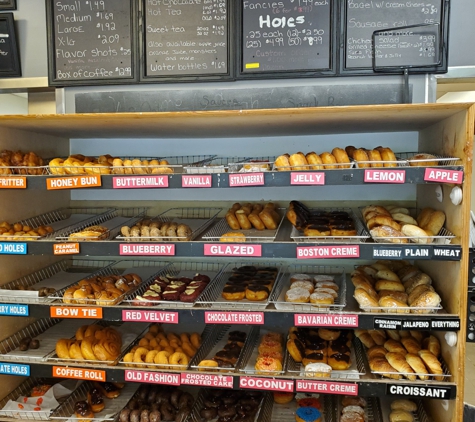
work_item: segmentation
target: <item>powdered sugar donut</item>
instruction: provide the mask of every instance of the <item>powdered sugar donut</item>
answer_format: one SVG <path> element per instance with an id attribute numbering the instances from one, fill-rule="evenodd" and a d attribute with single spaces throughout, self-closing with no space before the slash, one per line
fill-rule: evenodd
<path id="1" fill-rule="evenodd" d="M 310 294 L 313 293 L 314 289 L 314 286 L 312 282 L 310 281 L 297 281 L 293 283 L 292 283 L 290 287 L 290 289 L 302 288 L 308 290 Z"/>
<path id="2" fill-rule="evenodd" d="M 293 289 L 290 289 L 286 292 L 285 297 L 285 302 L 305 303 L 309 302 L 310 296 L 310 292 L 307 290 L 303 288 L 297 288 Z"/>
<path id="3" fill-rule="evenodd" d="M 294 282 L 301 281 L 311 281 L 312 277 L 306 274 L 292 274 L 290 278 L 290 283 L 293 284 Z"/>

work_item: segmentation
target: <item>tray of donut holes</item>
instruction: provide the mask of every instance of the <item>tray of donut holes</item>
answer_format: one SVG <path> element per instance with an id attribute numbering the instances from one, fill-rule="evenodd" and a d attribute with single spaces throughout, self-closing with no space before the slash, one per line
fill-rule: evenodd
<path id="1" fill-rule="evenodd" d="M 246 204 L 235 203 L 226 213 L 225 218 L 220 220 L 216 225 L 203 236 L 203 240 L 209 241 L 232 242 L 273 242 L 282 223 L 285 210 L 278 208 L 278 204 L 270 203 L 244 203 Z"/>
<path id="2" fill-rule="evenodd" d="M 365 347 L 366 354 L 371 372 L 385 378 L 398 380 L 405 379 L 412 381 L 420 380 L 425 381 L 450 381 L 451 374 L 441 356 L 441 347 L 438 338 L 432 334 L 415 330 L 408 331 L 398 330 L 358 330 L 354 333 Z"/>
<path id="3" fill-rule="evenodd" d="M 227 325 L 216 325 L 211 334 L 206 337 L 203 342 L 201 347 L 196 354 L 191 360 L 190 364 L 190 368 L 203 372 L 235 373 L 236 369 L 241 367 L 244 356 L 248 354 L 247 350 L 253 347 L 258 337 L 258 327 L 254 326 L 247 326 L 239 325 L 235 326 Z"/>
<path id="4" fill-rule="evenodd" d="M 444 212 L 430 208 L 425 208 L 419 211 L 412 209 L 393 205 L 389 206 L 373 205 L 360 208 L 361 214 L 370 233 L 374 241 L 378 243 L 388 243 L 405 244 L 409 243 L 424 244 L 450 244 L 451 240 L 456 236 L 444 227 L 446 217 Z"/>
<path id="5" fill-rule="evenodd" d="M 116 239 L 122 241 L 131 241 L 160 242 L 169 241 L 173 242 L 193 240 L 202 232 L 211 225 L 221 210 L 221 208 L 202 208 L 192 207 L 190 208 L 173 208 L 166 211 L 155 217 L 150 218 L 148 217 L 137 220 L 132 220 L 123 225 L 120 229 L 120 233 Z"/>
<path id="6" fill-rule="evenodd" d="M 442 309 L 441 298 L 433 286 L 433 281 L 431 277 L 406 261 L 378 261 L 370 265 L 357 266 L 351 275 L 351 280 L 355 288 L 354 297 L 363 311 L 370 312 L 381 312 L 401 314 L 426 314 L 435 313 Z"/>
<path id="7" fill-rule="evenodd" d="M 383 422 L 383 417 L 379 400 L 377 397 L 344 396 L 340 396 L 336 399 L 338 400 L 337 411 L 338 415 L 337 422 Z"/>
<path id="8" fill-rule="evenodd" d="M 283 273 L 283 268 L 273 263 L 260 262 L 260 263 L 247 262 L 243 265 L 235 262 L 227 265 L 212 284 L 204 291 L 196 303 L 202 307 L 215 308 L 222 310 L 261 310 L 267 307 L 274 292 L 278 287 L 281 281 Z"/>
<path id="9" fill-rule="evenodd" d="M 109 421 L 115 420 L 120 412 L 132 398 L 141 384 L 129 383 L 84 382 L 63 403 L 55 410 L 50 419 L 55 420 L 73 421 L 87 417 L 86 420 Z"/>
<path id="10" fill-rule="evenodd" d="M 421 400 L 417 399 L 394 399 L 382 398 L 382 410 L 384 422 L 396 422 L 400 421 L 417 422 L 431 422 L 424 408 Z"/>
<path id="11" fill-rule="evenodd" d="M 73 330 L 63 331 L 62 338 L 57 339 L 53 352 L 48 356 L 47 360 L 51 362 L 66 363 L 74 362 L 83 365 L 92 365 L 103 364 L 111 366 L 117 365 L 121 356 L 135 339 L 144 331 L 147 326 L 145 323 L 132 323 L 126 322 L 121 324 L 107 325 L 102 320 L 95 323 L 80 326 L 75 332 L 74 336 L 68 338 L 66 333 L 74 332 Z"/>
<path id="12" fill-rule="evenodd" d="M 125 352 L 120 361 L 120 365 L 144 369 L 146 368 L 154 370 L 174 370 L 179 371 L 188 369 L 190 361 L 194 357 L 201 346 L 203 340 L 207 338 L 213 330 L 212 326 L 205 326 L 198 324 L 188 324 L 185 326 L 179 325 L 169 330 L 167 326 L 162 326 L 158 324 L 151 324 L 146 332 L 132 343 L 129 349 Z"/>
<path id="13" fill-rule="evenodd" d="M 292 327 L 289 331 L 286 342 L 287 350 L 287 372 L 297 377 L 316 378 L 327 379 L 325 378 L 337 379 L 356 380 L 366 373 L 364 361 L 364 352 L 360 343 L 354 340 L 353 330 L 339 330 L 320 328 L 314 328 Z"/>
<path id="14" fill-rule="evenodd" d="M 270 301 L 277 309 L 282 310 L 301 312 L 316 312 L 341 311 L 346 305 L 346 294 L 345 271 L 343 267 L 296 264 L 287 267 L 278 288 L 274 291 Z"/>
<path id="15" fill-rule="evenodd" d="M 370 236 L 363 224 L 351 208 L 309 208 L 304 204 L 298 201 L 291 201 L 286 213 L 286 217 L 293 226 L 290 237 L 296 242 L 303 243 L 344 243 L 348 244 L 361 243 L 365 242 Z"/>

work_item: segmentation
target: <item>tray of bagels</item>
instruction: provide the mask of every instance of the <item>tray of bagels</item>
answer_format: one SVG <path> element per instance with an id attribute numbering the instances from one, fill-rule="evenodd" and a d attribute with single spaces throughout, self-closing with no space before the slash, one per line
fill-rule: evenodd
<path id="1" fill-rule="evenodd" d="M 206 233 L 201 237 L 206 241 L 235 242 L 273 242 L 283 221 L 284 210 L 279 208 L 277 204 L 269 202 L 270 203 L 246 203 L 244 204 L 236 203 L 227 211 L 224 219 L 222 219 Z"/>
<path id="2" fill-rule="evenodd" d="M 424 244 L 449 244 L 455 235 L 444 227 L 446 217 L 443 211 L 427 207 L 421 210 L 417 210 L 393 205 L 388 206 L 376 205 L 371 205 L 360 208 L 361 215 L 374 241 L 378 243 L 388 243 L 405 244 L 409 243 Z"/>
<path id="3" fill-rule="evenodd" d="M 434 288 L 432 277 L 415 266 L 403 260 L 399 261 L 381 261 L 368 265 L 357 266 L 351 275 L 351 281 L 355 288 L 354 297 L 363 311 L 370 312 L 379 312 L 403 314 L 413 313 L 420 314 L 436 313 L 442 309 L 440 296 Z"/>
<path id="4" fill-rule="evenodd" d="M 306 243 L 322 242 L 337 243 L 345 243 L 349 244 L 365 242 L 370 236 L 363 224 L 351 208 L 310 208 L 299 201 L 291 201 L 286 213 L 286 217 L 292 225 L 291 237 L 295 242 Z"/>

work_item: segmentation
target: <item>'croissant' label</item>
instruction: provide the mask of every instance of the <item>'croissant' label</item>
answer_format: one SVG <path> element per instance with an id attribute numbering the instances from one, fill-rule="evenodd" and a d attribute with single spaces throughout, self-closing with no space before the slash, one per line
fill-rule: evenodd
<path id="1" fill-rule="evenodd" d="M 0 177 L 0 189 L 26 189 L 27 187 L 27 181 L 26 177 Z"/>
<path id="2" fill-rule="evenodd" d="M 169 179 L 167 175 L 149 175 L 145 176 L 118 177 L 113 177 L 113 189 L 125 189 L 148 188 L 168 188 L 169 184 Z"/>
<path id="3" fill-rule="evenodd" d="M 129 370 L 125 370 L 124 378 L 126 382 L 133 382 L 158 384 L 178 386 L 181 385 L 180 374 L 163 373 L 155 372 L 141 371 Z"/>
<path id="4" fill-rule="evenodd" d="M 347 395 L 358 396 L 358 384 L 345 383 L 335 382 L 313 381 L 307 380 L 296 380 L 296 392 L 321 393 L 337 395 Z"/>
<path id="5" fill-rule="evenodd" d="M 80 307 L 58 306 L 51 306 L 50 309 L 50 318 L 61 318 L 80 319 L 84 318 L 89 319 L 102 319 L 103 315 L 103 309 L 99 307 Z"/>

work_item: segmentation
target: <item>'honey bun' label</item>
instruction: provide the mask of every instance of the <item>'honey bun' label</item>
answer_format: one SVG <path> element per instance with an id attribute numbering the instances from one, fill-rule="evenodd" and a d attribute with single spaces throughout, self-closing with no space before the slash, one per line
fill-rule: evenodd
<path id="1" fill-rule="evenodd" d="M 54 178 L 49 178 L 46 180 L 47 184 L 47 190 L 75 189 L 76 188 L 87 188 L 98 187 L 102 186 L 101 176 L 87 175 L 89 176 L 56 177 Z"/>

